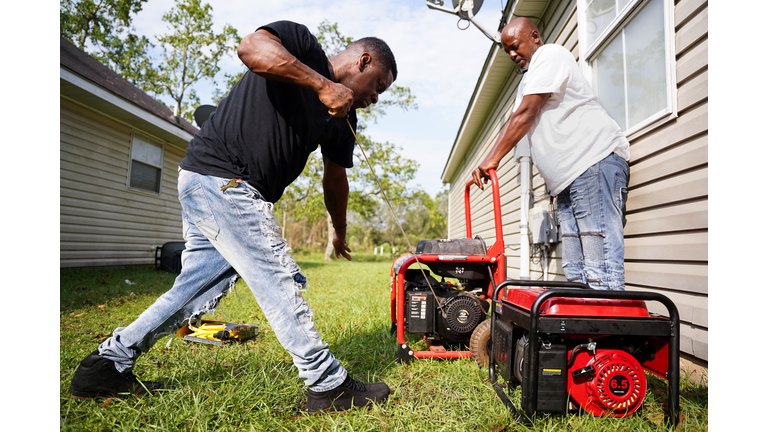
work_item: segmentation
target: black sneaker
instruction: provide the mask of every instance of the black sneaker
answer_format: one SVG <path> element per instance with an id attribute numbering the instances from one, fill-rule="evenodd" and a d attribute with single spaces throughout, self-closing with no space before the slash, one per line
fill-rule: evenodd
<path id="1" fill-rule="evenodd" d="M 99 355 L 98 349 L 83 359 L 76 371 L 71 382 L 71 391 L 73 399 L 88 399 L 114 397 L 123 397 L 131 395 L 142 395 L 160 387 L 160 383 L 148 381 L 140 382 L 132 372 L 123 374 L 118 372 L 113 361 Z"/>
<path id="2" fill-rule="evenodd" d="M 384 383 L 364 384 L 353 379 L 348 375 L 346 379 L 339 387 L 323 392 L 316 392 L 309 390 L 308 395 L 307 410 L 310 414 L 323 410 L 347 410 L 353 407 L 361 407 L 373 403 L 385 401 L 390 393 L 389 387 Z"/>

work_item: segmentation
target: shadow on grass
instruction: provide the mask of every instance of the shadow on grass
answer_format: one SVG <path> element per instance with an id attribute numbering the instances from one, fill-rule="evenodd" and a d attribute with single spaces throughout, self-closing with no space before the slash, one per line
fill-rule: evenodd
<path id="1" fill-rule="evenodd" d="M 685 411 L 690 415 L 699 415 L 708 411 L 708 387 L 695 383 L 689 382 L 685 376 L 681 373 L 680 380 L 680 385 L 679 398 L 680 408 L 685 418 Z M 647 382 L 647 392 L 653 395 L 653 397 L 661 402 L 665 411 L 667 410 L 669 398 L 667 381 L 651 374 L 646 374 Z"/>
<path id="2" fill-rule="evenodd" d="M 151 267 L 135 267 L 131 268 L 101 269 L 60 269 L 60 312 L 67 312 L 111 302 L 119 301 L 138 296 L 151 296 L 158 297 L 171 288 L 175 279 L 175 274 L 157 270 Z"/>
<path id="3" fill-rule="evenodd" d="M 337 337 L 334 342 L 330 343 L 330 351 L 346 366 L 356 379 L 366 382 L 365 377 L 370 376 L 374 378 L 383 379 L 408 365 L 397 361 L 398 344 L 396 334 L 390 334 L 391 323 L 383 321 L 374 325 L 372 329 L 368 326 L 369 331 L 363 331 L 348 335 Z M 427 349 L 420 347 L 422 343 L 419 335 L 406 334 L 405 341 L 411 349 Z M 439 362 L 453 362 L 457 359 L 414 359 L 410 362 L 434 361 Z M 469 350 L 465 345 L 457 345 L 446 348 L 450 350 Z"/>
<path id="4" fill-rule="evenodd" d="M 171 289 L 177 275 L 173 273 L 157 270 L 153 267 L 143 266 L 137 267 L 102 269 L 60 269 L 60 312 L 67 313 L 82 309 L 86 309 L 111 302 L 123 303 L 131 298 L 146 296 L 156 298 Z M 324 262 L 312 261 L 304 261 L 299 263 L 303 270 L 322 267 L 328 265 Z"/>
<path id="5" fill-rule="evenodd" d="M 125 300 L 129 297 L 142 296 L 158 297 L 171 288 L 177 274 L 157 270 L 153 267 L 147 266 L 104 269 L 60 269 L 60 312 L 69 312 L 110 302 Z M 301 254 L 295 257 L 302 271 L 316 269 L 335 264 L 335 261 L 324 261 L 322 255 L 317 253 Z M 368 253 L 355 254 L 353 260 L 360 262 L 392 262 L 389 257 L 378 256 Z"/>

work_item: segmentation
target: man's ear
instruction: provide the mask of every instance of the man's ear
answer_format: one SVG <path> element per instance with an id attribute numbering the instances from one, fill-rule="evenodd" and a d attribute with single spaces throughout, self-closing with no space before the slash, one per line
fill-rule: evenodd
<path id="1" fill-rule="evenodd" d="M 366 67 L 370 66 L 372 61 L 371 55 L 367 52 L 363 52 L 360 56 L 358 60 L 358 67 L 360 72 L 364 71 Z"/>
<path id="2" fill-rule="evenodd" d="M 534 30 L 533 32 L 532 30 L 531 36 L 534 41 L 534 43 L 537 43 L 541 41 L 540 35 L 538 31 Z"/>

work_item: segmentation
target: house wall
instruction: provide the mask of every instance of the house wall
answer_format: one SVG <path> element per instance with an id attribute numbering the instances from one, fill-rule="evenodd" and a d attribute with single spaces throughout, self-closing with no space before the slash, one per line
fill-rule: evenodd
<path id="1" fill-rule="evenodd" d="M 184 150 L 157 139 L 156 143 L 164 145 L 161 191 L 159 195 L 127 188 L 127 180 L 133 127 L 104 115 L 65 97 L 60 98 L 60 267 L 124 266 L 154 264 L 155 249 L 168 241 L 182 241 L 181 209 L 176 193 L 177 165 L 184 156 Z M 136 131 L 151 137 L 143 131 Z"/>
<path id="2" fill-rule="evenodd" d="M 708 163 L 707 140 L 708 130 L 707 17 L 708 9 L 706 0 L 681 0 L 676 2 L 674 13 L 678 118 L 653 129 L 630 137 L 631 153 L 625 248 L 626 289 L 661 292 L 675 302 L 681 316 L 681 351 L 706 361 L 708 357 Z M 449 210 L 449 238 L 465 237 L 464 208 L 464 188 L 473 170 L 487 154 L 510 114 L 520 76 L 513 72 L 508 77 L 493 106 L 485 115 L 485 123 L 474 138 L 472 147 L 463 158 L 463 162 L 451 182 Z M 508 260 L 508 278 L 520 277 L 520 168 L 511 154 L 505 157 L 498 170 L 502 203 L 502 221 Z M 576 1 L 552 1 L 543 18 L 546 25 L 543 35 L 546 42 L 564 45 L 579 60 Z M 471 187 L 473 235 L 481 235 L 489 245 L 494 241 L 491 194 Z M 564 280 L 561 262 L 562 246 L 558 245 L 547 264 L 549 279 Z M 543 181 L 533 167 L 534 204 L 548 207 L 549 201 Z M 543 277 L 543 261 L 531 262 L 530 279 Z M 663 307 L 652 303 L 648 307 L 653 312 L 664 313 Z"/>

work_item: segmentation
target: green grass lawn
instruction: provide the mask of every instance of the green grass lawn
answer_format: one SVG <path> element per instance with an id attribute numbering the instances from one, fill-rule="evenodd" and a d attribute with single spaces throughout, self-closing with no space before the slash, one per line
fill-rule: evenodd
<path id="1" fill-rule="evenodd" d="M 306 297 L 314 312 L 315 324 L 331 350 L 356 379 L 365 382 L 385 381 L 393 391 L 387 404 L 347 412 L 310 415 L 303 411 L 307 393 L 288 355 L 279 344 L 244 281 L 222 301 L 216 313 L 205 318 L 259 326 L 258 338 L 244 343 L 219 347 L 192 343 L 166 337 L 138 361 L 135 371 L 140 379 L 163 381 L 166 388 L 149 397 L 84 401 L 70 399 L 70 381 L 79 361 L 98 346 L 116 327 L 127 325 L 172 284 L 175 275 L 146 268 L 106 270 L 60 270 L 60 422 L 62 430 L 116 431 L 123 430 L 214 431 L 504 431 L 531 430 L 649 431 L 662 430 L 663 407 L 667 382 L 648 375 L 649 390 L 643 410 L 630 418 L 597 418 L 587 415 L 557 415 L 539 419 L 531 429 L 518 425 L 492 389 L 486 369 L 481 369 L 471 360 L 416 360 L 408 365 L 396 362 L 396 337 L 390 334 L 389 275 L 391 260 L 356 253 L 354 262 L 324 262 L 320 256 L 297 256 L 298 261 L 310 284 Z M 682 421 L 678 431 L 708 430 L 708 389 L 681 377 L 681 398 Z M 419 337 L 409 334 L 409 342 L 418 347 Z M 519 404 L 519 389 L 513 400 Z"/>

